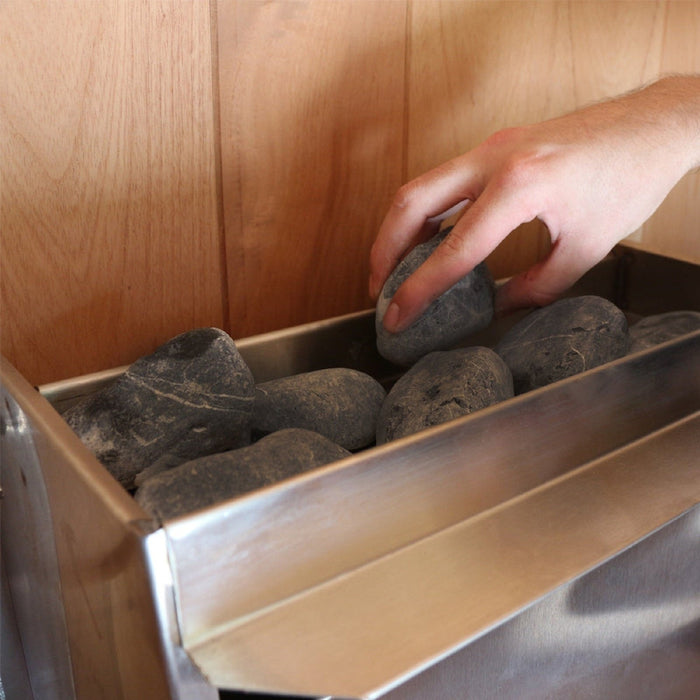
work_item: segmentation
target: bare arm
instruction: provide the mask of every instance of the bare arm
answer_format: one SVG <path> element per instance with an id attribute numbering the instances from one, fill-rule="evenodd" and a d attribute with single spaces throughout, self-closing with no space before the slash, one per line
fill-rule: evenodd
<path id="1" fill-rule="evenodd" d="M 499 292 L 496 308 L 503 310 L 550 303 L 651 215 L 682 176 L 700 165 L 700 76 L 676 76 L 662 79 L 643 89 L 539 124 L 499 131 L 476 148 L 424 174 L 399 190 L 382 224 L 371 252 L 370 294 L 375 298 L 396 264 L 413 247 L 436 228 L 429 220 L 467 199 L 467 207 L 450 234 L 425 263 L 399 288 L 383 321 L 388 331 L 400 331 L 412 323 L 428 305 L 481 261 L 517 226 L 538 217 L 548 227 L 553 245 L 547 258 L 508 282 Z"/>

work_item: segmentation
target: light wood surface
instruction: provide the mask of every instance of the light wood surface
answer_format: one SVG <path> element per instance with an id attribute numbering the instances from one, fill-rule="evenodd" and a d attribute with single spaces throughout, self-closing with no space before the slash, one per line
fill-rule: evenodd
<path id="1" fill-rule="evenodd" d="M 368 252 L 389 199 L 403 180 L 404 63 L 406 3 L 356 0 L 349 2 L 218 2 L 218 13 L 223 191 L 229 277 L 230 323 L 235 335 L 242 336 L 367 307 Z"/>
<path id="2" fill-rule="evenodd" d="M 365 291 L 367 253 L 395 186 L 474 146 L 498 128 L 545 119 L 634 88 L 666 72 L 696 70 L 700 54 L 698 2 L 471 2 L 444 0 L 267 3 L 257 0 L 218 0 L 224 213 L 230 271 L 231 327 L 244 335 L 369 306 Z M 684 178 L 662 209 L 634 238 L 643 246 L 700 261 L 698 174 Z M 496 277 L 512 274 L 540 258 L 550 246 L 547 231 L 538 221 L 522 226 L 487 259 Z"/>
<path id="3" fill-rule="evenodd" d="M 2 187 L 0 348 L 34 384 L 129 362 L 184 329 L 217 324 L 238 337 L 369 307 L 366 289 L 369 249 L 394 191 L 409 178 L 470 148 L 500 127 L 543 119 L 629 89 L 666 72 L 700 72 L 700 2 L 625 1 L 321 0 L 163 0 L 45 1 L 5 0 L 0 6 L 0 108 Z M 651 220 L 631 238 L 642 247 L 700 263 L 700 173 L 685 176 Z M 524 268 L 547 251 L 549 237 L 537 221 L 511 235 L 487 261 L 497 278 Z"/>
<path id="4" fill-rule="evenodd" d="M 0 95 L 2 191 L 1 258 L 2 352 L 35 384 L 128 363 L 175 335 L 194 326 L 225 324 L 222 296 L 223 281 L 217 202 L 209 5 L 203 2 L 129 0 L 28 2 L 11 0 L 0 3 Z"/>

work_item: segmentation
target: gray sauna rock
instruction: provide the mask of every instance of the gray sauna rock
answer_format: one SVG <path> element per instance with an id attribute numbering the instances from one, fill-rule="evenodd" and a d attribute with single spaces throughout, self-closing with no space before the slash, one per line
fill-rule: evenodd
<path id="1" fill-rule="evenodd" d="M 138 474 L 147 469 L 152 473 L 201 456 L 250 444 L 250 426 L 254 397 L 254 379 L 230 336 L 217 328 L 202 328 L 183 333 L 161 346 L 153 353 L 134 362 L 115 383 L 70 408 L 64 415 L 65 420 L 97 458 L 127 489 L 132 487 Z"/>
<path id="2" fill-rule="evenodd" d="M 494 282 L 486 265 L 481 263 L 443 294 L 432 302 L 423 314 L 408 328 L 396 334 L 389 333 L 383 328 L 382 321 L 392 297 L 401 285 L 430 255 L 452 228 L 447 228 L 432 239 L 415 247 L 397 266 L 386 282 L 378 298 L 376 310 L 377 351 L 386 359 L 400 366 L 409 366 L 431 351 L 448 349 L 457 345 L 471 334 L 486 327 L 492 321 L 494 310 Z"/>
<path id="3" fill-rule="evenodd" d="M 218 502 L 266 487 L 301 473 L 342 459 L 350 455 L 348 451 L 316 433 L 301 429 L 286 429 L 271 434 L 246 447 L 193 460 L 146 480 L 136 492 L 135 498 L 147 511 L 156 517 L 165 519 L 210 506 Z"/>
<path id="4" fill-rule="evenodd" d="M 628 325 L 624 313 L 611 302 L 601 297 L 588 295 L 562 299 L 528 314 L 507 332 L 497 345 L 496 350 L 510 368 L 513 376 L 516 395 L 546 385 L 595 367 L 625 355 L 629 345 Z"/>
<path id="5" fill-rule="evenodd" d="M 509 370 L 501 358 L 491 349 L 477 346 L 430 353 L 421 359 L 398 380 L 389 392 L 380 413 L 377 432 L 377 444 L 382 444 L 474 412 L 509 398 L 513 396 L 513 381 Z"/>
<path id="6" fill-rule="evenodd" d="M 646 317 L 631 326 L 629 331 L 630 337 L 630 353 L 646 349 L 675 338 L 700 329 L 700 312 L 688 310 L 668 312 Z"/>
<path id="7" fill-rule="evenodd" d="M 266 434 L 286 428 L 302 428 L 320 433 L 332 441 L 349 450 L 357 450 L 371 445 L 375 437 L 377 418 L 386 393 L 381 384 L 368 374 L 350 368 L 330 368 L 284 377 L 257 385 L 252 424 L 253 434 Z"/>

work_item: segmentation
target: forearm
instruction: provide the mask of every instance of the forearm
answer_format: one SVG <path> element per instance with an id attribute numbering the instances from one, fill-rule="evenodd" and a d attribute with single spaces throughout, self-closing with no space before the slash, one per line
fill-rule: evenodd
<path id="1" fill-rule="evenodd" d="M 664 79 L 655 84 L 660 98 L 668 102 L 673 117 L 677 120 L 679 130 L 686 139 L 687 149 L 687 154 L 689 158 L 689 170 L 700 167 L 700 75 L 692 76 L 675 76 Z"/>
<path id="2" fill-rule="evenodd" d="M 633 129 L 636 121 L 649 138 L 654 138 L 655 143 L 666 149 L 675 157 L 679 167 L 684 173 L 700 166 L 700 75 L 672 75 L 660 79 L 645 87 L 617 98 L 608 103 L 612 111 L 617 107 L 624 118 L 628 129 Z"/>

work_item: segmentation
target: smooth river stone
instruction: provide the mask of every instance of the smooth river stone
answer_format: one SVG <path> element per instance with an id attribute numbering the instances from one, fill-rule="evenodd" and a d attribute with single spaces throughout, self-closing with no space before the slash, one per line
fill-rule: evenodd
<path id="1" fill-rule="evenodd" d="M 628 325 L 624 313 L 608 300 L 595 296 L 581 296 L 562 299 L 530 313 L 509 330 L 498 343 L 496 350 L 512 371 L 516 395 L 523 393 L 593 368 L 625 355 L 629 346 Z"/>
<path id="2" fill-rule="evenodd" d="M 162 519 L 172 518 L 276 483 L 301 473 L 345 458 L 351 453 L 317 433 L 301 429 L 287 429 L 270 434 L 250 446 L 193 460 L 146 480 L 136 492 L 135 499 L 151 514 Z"/>
<path id="3" fill-rule="evenodd" d="M 509 398 L 513 396 L 513 382 L 510 372 L 504 362 L 495 352 L 485 347 L 471 347 L 430 353 L 421 359 L 396 382 L 388 394 L 380 413 L 377 432 L 377 444 L 382 444 L 474 412 Z"/>
<path id="4" fill-rule="evenodd" d="M 486 265 L 481 263 L 443 294 L 432 302 L 425 312 L 410 327 L 396 334 L 388 333 L 381 324 L 392 297 L 401 285 L 430 255 L 452 228 L 448 228 L 428 241 L 415 247 L 397 266 L 386 282 L 378 298 L 376 309 L 377 350 L 386 359 L 400 366 L 409 366 L 431 351 L 447 349 L 456 346 L 471 334 L 484 328 L 492 321 L 494 309 L 494 282 Z"/>
<path id="5" fill-rule="evenodd" d="M 348 368 L 330 368 L 284 377 L 257 385 L 252 424 L 253 434 L 266 434 L 286 428 L 301 428 L 317 432 L 348 450 L 355 450 L 366 447 L 374 442 L 378 414 L 386 394 L 381 384 L 368 374 Z"/>
<path id="6" fill-rule="evenodd" d="M 160 347 L 153 353 L 134 362 L 114 384 L 88 397 L 64 413 L 65 420 L 103 465 L 127 488 L 133 487 L 137 475 L 147 469 L 151 473 L 172 467 L 197 457 L 250 444 L 250 426 L 254 397 L 254 379 L 230 336 L 218 329 L 204 327 L 181 334 Z"/>
<path id="7" fill-rule="evenodd" d="M 630 327 L 629 331 L 630 339 L 630 353 L 650 348 L 672 339 L 700 329 L 700 312 L 688 310 L 681 310 L 653 315 L 642 319 Z"/>

